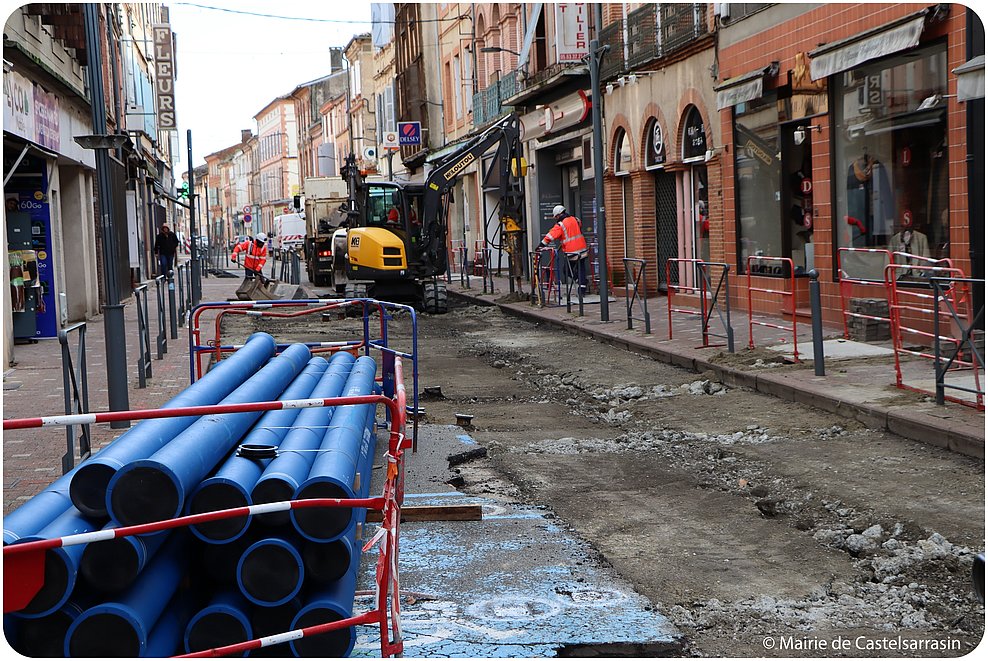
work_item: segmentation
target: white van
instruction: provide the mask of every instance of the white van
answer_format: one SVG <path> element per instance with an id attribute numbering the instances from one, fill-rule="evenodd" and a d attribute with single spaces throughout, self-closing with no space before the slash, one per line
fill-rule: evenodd
<path id="1" fill-rule="evenodd" d="M 280 256 L 285 251 L 293 249 L 301 250 L 303 246 L 305 237 L 305 218 L 304 213 L 292 213 L 274 217 L 274 235 L 272 245 L 276 255 Z"/>

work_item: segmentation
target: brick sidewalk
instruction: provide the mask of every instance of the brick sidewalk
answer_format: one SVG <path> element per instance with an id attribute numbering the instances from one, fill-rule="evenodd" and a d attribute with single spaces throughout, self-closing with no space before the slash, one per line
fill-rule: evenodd
<path id="1" fill-rule="evenodd" d="M 56 339 L 15 346 L 14 354 L 15 365 L 4 372 L 3 418 L 17 418 L 62 414 L 64 410 L 61 346 Z M 177 339 L 171 339 L 166 315 L 167 351 L 162 360 L 157 360 L 154 339 L 158 332 L 156 295 L 152 281 L 147 289 L 152 343 L 152 377 L 145 388 L 138 388 L 137 358 L 139 351 L 137 308 L 133 298 L 125 303 L 125 326 L 130 409 L 158 408 L 189 385 L 188 327 L 179 326 Z M 5 514 L 46 487 L 61 475 L 61 457 L 66 451 L 65 427 L 6 432 L 3 437 L 3 485 Z M 88 321 L 86 326 L 89 402 L 90 412 L 108 411 L 108 399 L 103 317 L 99 316 Z M 241 278 L 209 278 L 202 279 L 202 301 L 233 299 Z M 101 448 L 126 430 L 110 428 L 107 423 L 90 426 L 93 451 Z M 74 359 L 77 340 L 72 336 L 70 344 Z"/>

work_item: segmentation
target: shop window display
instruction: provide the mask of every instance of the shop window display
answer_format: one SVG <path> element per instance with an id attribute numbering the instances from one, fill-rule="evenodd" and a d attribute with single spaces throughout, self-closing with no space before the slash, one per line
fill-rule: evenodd
<path id="1" fill-rule="evenodd" d="M 784 254 L 779 212 L 781 197 L 780 185 L 781 173 L 777 101 L 774 92 L 752 101 L 735 106 L 735 165 L 739 247 L 739 270 L 743 273 L 749 256 L 780 256 Z"/>
<path id="2" fill-rule="evenodd" d="M 947 76 L 946 47 L 940 44 L 872 63 L 835 76 L 835 82 L 835 239 L 839 247 L 878 248 L 929 258 L 950 257 L 945 102 Z M 881 279 L 881 274 L 863 258 L 846 260 L 842 265 L 845 272 L 858 278 Z M 897 261 L 920 261 L 904 257 Z"/>

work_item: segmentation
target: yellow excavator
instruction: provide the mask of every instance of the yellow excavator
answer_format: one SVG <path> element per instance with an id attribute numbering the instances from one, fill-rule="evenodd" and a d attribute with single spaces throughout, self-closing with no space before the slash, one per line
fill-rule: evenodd
<path id="1" fill-rule="evenodd" d="M 513 256 L 512 265 L 519 278 L 524 267 L 524 193 L 522 183 L 527 167 L 523 158 L 517 116 L 509 115 L 468 141 L 436 164 L 422 183 L 403 183 L 387 181 L 368 181 L 358 168 L 352 153 L 346 160 L 341 172 L 348 189 L 345 231 L 339 229 L 334 237 L 334 281 L 348 298 L 368 297 L 395 302 L 408 302 L 429 313 L 445 313 L 447 309 L 446 283 L 442 278 L 448 270 L 447 221 L 452 187 L 464 170 L 474 163 L 479 163 L 492 148 L 497 147 L 490 165 L 483 173 L 485 186 L 497 186 L 500 197 L 499 206 L 505 247 Z"/>

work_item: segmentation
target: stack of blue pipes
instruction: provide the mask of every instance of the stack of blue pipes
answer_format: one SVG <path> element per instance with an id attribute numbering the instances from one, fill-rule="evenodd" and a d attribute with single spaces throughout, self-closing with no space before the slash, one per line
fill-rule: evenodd
<path id="1" fill-rule="evenodd" d="M 24 609 L 4 616 L 4 634 L 14 650 L 29 657 L 159 657 L 214 648 L 352 616 L 360 554 L 359 533 L 367 513 L 363 508 L 313 508 L 222 520 L 162 532 L 47 550 L 43 586 Z M 142 421 L 4 518 L 3 545 L 159 521 L 189 514 L 299 498 L 366 498 L 369 494 L 377 441 L 376 406 L 365 404 L 153 419 Z M 339 352 L 324 360 L 302 344 L 291 345 L 276 355 L 276 341 L 266 333 L 254 333 L 243 346 L 163 406 L 167 408 L 296 399 L 379 395 L 374 358 Z M 253 656 L 348 657 L 356 640 L 353 627 L 252 651 Z M 237 452 L 241 446 L 262 446 L 267 450 L 257 454 Z"/>

